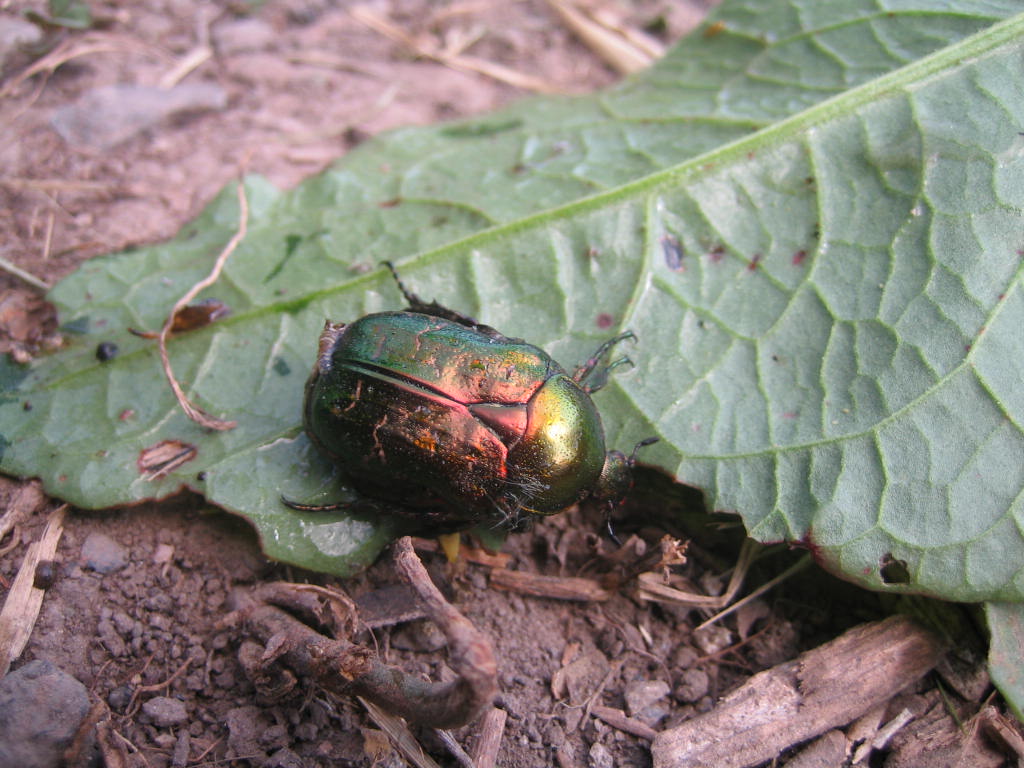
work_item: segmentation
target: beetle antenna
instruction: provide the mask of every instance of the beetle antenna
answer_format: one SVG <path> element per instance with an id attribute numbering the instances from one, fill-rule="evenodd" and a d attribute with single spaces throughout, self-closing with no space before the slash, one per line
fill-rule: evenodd
<path id="1" fill-rule="evenodd" d="M 660 441 L 660 437 L 654 436 L 643 439 L 637 443 L 636 443 L 629 459 L 629 465 L 632 466 L 635 464 L 639 449 L 656 443 Z"/>

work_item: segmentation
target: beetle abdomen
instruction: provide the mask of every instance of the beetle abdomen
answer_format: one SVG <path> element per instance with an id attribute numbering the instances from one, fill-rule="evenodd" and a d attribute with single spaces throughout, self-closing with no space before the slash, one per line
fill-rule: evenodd
<path id="1" fill-rule="evenodd" d="M 445 503 L 474 517 L 490 512 L 505 483 L 507 450 L 499 437 L 473 416 L 463 404 L 401 379 L 359 365 L 334 365 L 328 382 L 321 376 L 311 383 L 304 416 L 307 432 L 342 469 L 361 493 L 411 506 L 428 507 Z"/>

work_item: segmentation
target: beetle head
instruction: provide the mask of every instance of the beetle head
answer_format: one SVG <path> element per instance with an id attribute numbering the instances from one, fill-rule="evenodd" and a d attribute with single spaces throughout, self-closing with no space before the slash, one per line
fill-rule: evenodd
<path id="1" fill-rule="evenodd" d="M 641 448 L 658 442 L 659 438 L 651 437 L 638 442 L 628 457 L 620 451 L 613 450 L 608 452 L 600 475 L 591 496 L 599 501 L 604 501 L 614 505 L 622 502 L 632 486 L 632 471 L 636 461 L 637 452 Z"/>

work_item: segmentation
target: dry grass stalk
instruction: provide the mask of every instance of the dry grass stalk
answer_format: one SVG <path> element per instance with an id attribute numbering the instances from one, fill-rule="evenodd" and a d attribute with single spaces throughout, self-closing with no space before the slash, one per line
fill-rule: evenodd
<path id="1" fill-rule="evenodd" d="M 547 0 L 549 4 L 567 26 L 594 52 L 621 74 L 630 74 L 647 67 L 663 54 L 663 49 L 658 42 L 635 30 L 629 30 L 606 15 L 586 14 L 573 3 L 566 0 Z"/>
<path id="2" fill-rule="evenodd" d="M 237 426 L 237 421 L 217 419 L 196 406 L 188 399 L 172 370 L 167 349 L 167 341 L 178 313 L 183 309 L 203 290 L 217 281 L 227 260 L 244 238 L 247 232 L 248 214 L 248 205 L 243 181 L 239 181 L 237 187 L 239 206 L 239 222 L 238 229 L 218 256 L 213 268 L 208 276 L 194 285 L 186 293 L 174 306 L 168 316 L 160 333 L 158 343 L 160 356 L 164 373 L 179 404 L 190 419 L 205 427 L 219 431 L 227 431 Z"/>
<path id="3" fill-rule="evenodd" d="M 483 75 L 492 79 L 526 90 L 542 93 L 553 93 L 558 90 L 551 84 L 544 80 L 530 76 L 499 64 L 461 53 L 465 41 L 460 41 L 460 48 L 454 50 L 419 40 L 410 35 L 387 19 L 366 6 L 355 6 L 349 12 L 354 19 L 407 48 L 418 56 L 430 59 L 456 70 Z"/>
<path id="4" fill-rule="evenodd" d="M 730 604 L 742 585 L 751 564 L 760 546 L 748 539 L 744 543 L 724 594 L 717 596 L 702 595 L 677 589 L 666 584 L 664 573 L 654 572 L 641 573 L 638 577 L 638 596 L 642 599 L 657 602 L 676 603 L 696 608 L 716 610 Z"/>
<path id="5" fill-rule="evenodd" d="M 23 561 L 0 612 L 0 677 L 6 674 L 12 662 L 18 658 L 27 644 L 40 610 L 45 590 L 35 587 L 35 573 L 40 562 L 53 559 L 63 530 L 63 522 L 68 505 L 64 504 L 54 510 L 40 539 L 27 547 Z"/>
<path id="6" fill-rule="evenodd" d="M 372 702 L 361 697 L 357 698 L 365 708 L 371 720 L 383 731 L 388 735 L 395 748 L 410 762 L 418 768 L 441 768 L 438 764 L 430 758 L 402 719 L 388 713 Z"/>

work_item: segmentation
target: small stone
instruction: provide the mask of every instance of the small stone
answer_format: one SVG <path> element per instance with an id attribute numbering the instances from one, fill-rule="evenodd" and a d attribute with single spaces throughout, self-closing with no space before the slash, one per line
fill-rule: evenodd
<path id="1" fill-rule="evenodd" d="M 716 624 L 705 627 L 694 632 L 693 636 L 693 640 L 696 645 L 704 655 L 713 655 L 718 653 L 731 645 L 734 641 L 731 631 L 726 628 Z"/>
<path id="2" fill-rule="evenodd" d="M 118 713 L 122 713 L 131 701 L 133 691 L 130 685 L 124 684 L 112 690 L 108 693 L 107 700 L 108 706 L 114 711 Z"/>
<path id="3" fill-rule="evenodd" d="M 185 705 L 182 701 L 169 697 L 156 697 L 144 702 L 142 709 L 143 714 L 157 727 L 169 727 L 181 725 L 187 721 L 188 717 Z"/>
<path id="4" fill-rule="evenodd" d="M 93 532 L 88 535 L 82 545 L 81 554 L 81 560 L 85 567 L 102 574 L 112 573 L 124 567 L 128 563 L 126 550 L 119 544 L 109 537 L 101 533 Z"/>
<path id="5" fill-rule="evenodd" d="M 103 86 L 85 92 L 73 103 L 59 108 L 51 119 L 52 125 L 66 142 L 76 148 L 97 152 L 108 150 L 166 119 L 183 113 L 223 109 L 227 103 L 227 92 L 216 83 L 198 81 L 180 84 L 168 89 L 130 84 L 118 84 Z"/>
<path id="6" fill-rule="evenodd" d="M 589 752 L 588 765 L 592 768 L 615 768 L 615 763 L 614 758 L 609 749 L 599 742 L 593 744 Z"/>
<path id="7" fill-rule="evenodd" d="M 412 622 L 394 632 L 391 638 L 391 645 L 397 649 L 418 652 L 437 652 L 446 646 L 446 639 L 436 624 L 428 620 Z"/>
<path id="8" fill-rule="evenodd" d="M 639 681 L 627 685 L 624 693 L 627 709 L 630 715 L 635 715 L 666 696 L 671 691 L 669 686 L 665 681 L 658 680 L 656 681 Z"/>
<path id="9" fill-rule="evenodd" d="M 218 51 L 223 55 L 227 55 L 259 50 L 271 47 L 278 38 L 277 34 L 269 24 L 257 18 L 250 17 L 217 24 L 213 30 L 213 38 Z"/>
<path id="10" fill-rule="evenodd" d="M 20 49 L 29 49 L 39 43 L 42 38 L 42 31 L 38 26 L 17 16 L 12 15 L 8 16 L 0 16 L 0 71 L 9 59 L 13 59 Z"/>
<path id="11" fill-rule="evenodd" d="M 0 765 L 24 768 L 55 768 L 63 763 L 63 753 L 70 745 L 90 706 L 87 690 L 81 682 L 62 671 L 48 661 L 37 660 L 28 663 L 0 680 Z"/>
<path id="12" fill-rule="evenodd" d="M 113 657 L 121 657 L 126 655 L 127 651 L 127 646 L 110 621 L 102 620 L 97 624 L 97 634 L 102 644 Z"/>
<path id="13" fill-rule="evenodd" d="M 189 759 L 191 737 L 188 730 L 183 728 L 179 730 L 173 750 L 171 764 L 173 768 L 185 768 Z"/>
<path id="14" fill-rule="evenodd" d="M 696 702 L 708 693 L 710 682 L 707 672 L 699 668 L 691 668 L 683 671 L 679 677 L 679 682 L 672 693 L 677 701 L 684 703 Z"/>

